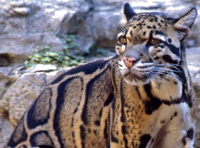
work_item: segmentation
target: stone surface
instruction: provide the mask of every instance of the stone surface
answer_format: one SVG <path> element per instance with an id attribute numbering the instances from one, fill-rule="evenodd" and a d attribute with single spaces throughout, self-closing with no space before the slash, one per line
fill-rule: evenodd
<path id="1" fill-rule="evenodd" d="M 197 103 L 198 108 L 197 117 L 197 123 L 195 141 L 195 148 L 200 148 L 200 65 L 199 67 L 200 59 L 200 49 L 199 47 L 197 48 L 191 48 L 187 50 L 187 55 L 186 53 L 187 57 L 188 67 L 189 68 L 193 83 L 194 87 L 197 97 L 198 105 Z"/>
<path id="2" fill-rule="evenodd" d="M 110 8 L 106 10 L 99 10 L 95 11 L 92 18 L 93 26 L 93 34 L 95 35 L 96 39 L 98 45 L 102 47 L 109 47 L 111 48 L 115 46 L 116 42 L 116 38 L 118 33 L 121 31 L 120 28 L 120 8 L 117 10 L 111 7 L 112 8 Z M 115 10 L 112 10 L 113 9 Z"/>
<path id="3" fill-rule="evenodd" d="M 21 61 L 25 59 L 34 52 L 37 46 L 41 46 L 46 45 L 50 46 L 54 50 L 62 50 L 62 45 L 59 39 L 56 35 L 54 22 L 49 21 L 49 18 L 52 18 L 52 14 L 45 13 L 46 7 L 39 3 L 35 2 L 21 2 L 14 1 L 10 2 L 0 2 L 0 58 L 2 54 L 7 54 L 10 59 L 15 62 L 17 61 Z M 63 20 L 61 18 L 60 22 Z M 58 20 L 55 21 L 58 22 Z"/>
<path id="4" fill-rule="evenodd" d="M 200 65 L 199 67 L 200 59 L 200 49 L 199 47 L 197 48 L 191 48 L 187 50 L 187 54 L 185 55 L 187 55 L 188 67 L 189 68 L 192 79 L 195 85 L 199 85 L 200 87 Z M 200 99 L 200 95 L 198 95 L 199 97 Z M 198 92 L 197 92 L 198 94 L 200 93 Z"/>
<path id="5" fill-rule="evenodd" d="M 18 79 L 12 85 L 6 92 L 3 97 L 0 103 L 0 108 L 4 108 L 7 112 L 8 111 L 9 116 L 9 120 L 13 123 L 12 124 L 16 125 L 18 121 L 22 116 L 24 112 L 33 102 L 42 91 L 45 87 L 47 85 L 45 79 L 45 74 L 43 73 L 35 73 L 37 74 L 31 73 L 27 73 L 25 74 L 24 74 Z"/>
<path id="6" fill-rule="evenodd" d="M 39 64 L 35 65 L 35 66 L 31 68 L 31 72 L 35 73 L 36 72 L 43 72 L 56 71 L 57 69 L 58 68 L 54 65 L 49 65 L 51 64 L 46 65 L 42 64 Z"/>
<path id="7" fill-rule="evenodd" d="M 120 11 L 121 13 L 122 3 L 129 2 L 136 12 L 153 11 L 165 12 L 174 17 L 178 17 L 185 11 L 189 10 L 189 7 L 199 4 L 194 1 L 167 1 L 161 2 L 157 0 L 150 1 L 146 0 L 142 1 L 137 0 L 133 2 L 129 0 L 122 1 L 116 0 L 82 0 L 66 1 L 62 0 L 38 1 L 34 0 L 30 1 L 25 0 L 21 1 L 14 0 L 6 1 L 4 0 L 0 2 L 0 61 L 4 61 L 4 66 L 9 64 L 9 60 L 12 59 L 12 62 L 22 61 L 34 52 L 36 47 L 45 45 L 50 46 L 52 50 L 62 50 L 63 48 L 62 44 L 58 38 L 63 34 L 76 34 L 77 38 L 77 44 L 79 44 L 80 50 L 74 53 L 82 54 L 88 51 L 92 46 L 97 45 L 101 47 L 113 48 L 116 42 L 116 36 L 119 31 L 119 24 L 121 16 Z M 193 28 L 187 43 L 188 46 L 196 46 L 200 45 L 200 35 L 196 30 L 200 29 L 198 24 L 199 20 L 199 18 Z M 176 10 L 175 15 L 173 12 Z"/>
<path id="8" fill-rule="evenodd" d="M 0 89 L 1 87 L 0 92 L 0 98 L 2 98 L 3 94 L 7 91 L 8 87 L 7 86 L 10 82 L 10 78 L 9 77 L 4 75 L 1 73 L 0 74 Z"/>
<path id="9" fill-rule="evenodd" d="M 1 90 L 0 93 L 2 96 L 0 100 L 0 113 L 6 114 L 7 112 L 9 120 L 11 121 L 13 125 L 16 125 L 19 120 L 22 116 L 25 111 L 33 102 L 44 89 L 49 84 L 60 74 L 69 69 L 64 69 L 60 71 L 58 71 L 56 67 L 52 65 L 45 65 L 39 64 L 37 65 L 31 69 L 25 70 L 24 72 L 26 73 L 20 72 L 16 72 L 12 74 L 15 74 L 9 77 L 8 76 L 8 80 L 4 78 L 4 81 L 1 81 L 2 88 L 6 88 L 6 87 L 2 85 L 8 85 L 7 83 L 11 83 L 12 85 L 6 90 Z"/>
<path id="10" fill-rule="evenodd" d="M 5 147 L 10 137 L 10 136 L 12 133 L 14 129 L 14 127 L 9 120 L 0 116 L 0 147 L 3 148 Z"/>

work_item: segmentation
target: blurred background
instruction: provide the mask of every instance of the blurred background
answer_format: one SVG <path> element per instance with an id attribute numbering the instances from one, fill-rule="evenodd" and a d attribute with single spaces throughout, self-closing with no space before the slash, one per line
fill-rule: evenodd
<path id="1" fill-rule="evenodd" d="M 27 108 L 48 84 L 59 74 L 73 66 L 89 61 L 107 57 L 115 54 L 114 49 L 117 34 L 120 32 L 120 24 L 122 8 L 125 2 L 129 2 L 136 12 L 163 12 L 172 17 L 177 18 L 182 15 L 193 7 L 196 7 L 200 15 L 200 0 L 112 0 L 0 0 L 0 89 L 0 147 L 4 147 L 17 123 Z M 193 83 L 199 100 L 200 97 L 200 24 L 200 17 L 198 16 L 188 38 L 184 41 L 187 48 L 187 55 L 188 65 L 192 75 Z M 196 135 L 195 148 L 200 148 L 200 122 L 198 121 Z M 200 117 L 200 111 L 197 115 Z"/>

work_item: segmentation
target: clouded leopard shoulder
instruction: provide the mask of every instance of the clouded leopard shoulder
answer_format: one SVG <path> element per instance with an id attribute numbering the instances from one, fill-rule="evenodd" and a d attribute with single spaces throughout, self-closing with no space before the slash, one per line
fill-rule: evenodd
<path id="1" fill-rule="evenodd" d="M 180 148 L 193 148 L 195 124 L 195 96 L 187 66 L 183 41 L 187 36 L 191 27 L 195 20 L 197 13 L 195 9 L 192 9 L 179 18 L 172 18 L 160 13 L 135 13 L 132 9 L 129 4 L 125 4 L 123 13 L 126 21 L 121 32 L 118 35 L 118 40 L 116 44 L 116 56 L 111 58 L 85 64 L 72 69 L 61 75 L 52 82 L 39 96 L 32 105 L 26 112 L 19 122 L 8 143 L 8 147 L 17 147 L 21 148 L 34 147 L 76 148 Z"/>

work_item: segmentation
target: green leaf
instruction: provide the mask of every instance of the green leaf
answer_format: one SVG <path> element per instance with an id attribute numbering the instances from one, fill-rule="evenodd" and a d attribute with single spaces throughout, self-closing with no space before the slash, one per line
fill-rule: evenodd
<path id="1" fill-rule="evenodd" d="M 48 46 L 44 46 L 36 47 L 36 51 L 30 56 L 29 56 L 27 61 L 25 62 L 25 66 L 28 67 L 37 64 L 41 63 L 42 64 L 54 64 L 58 66 L 58 68 L 60 67 L 64 67 L 75 66 L 79 64 L 84 61 L 84 57 L 80 56 L 75 56 L 70 53 L 70 50 L 72 50 L 76 48 L 79 48 L 77 44 L 75 42 L 75 36 L 73 35 L 69 35 L 63 34 L 60 39 L 63 44 L 63 51 L 52 51 L 50 47 Z"/>

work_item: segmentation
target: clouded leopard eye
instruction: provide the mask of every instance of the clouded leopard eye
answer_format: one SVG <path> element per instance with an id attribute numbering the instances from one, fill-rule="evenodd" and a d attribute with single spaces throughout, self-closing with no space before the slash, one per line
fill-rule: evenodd
<path id="1" fill-rule="evenodd" d="M 154 39 L 149 40 L 149 44 L 152 45 L 157 45 L 163 42 L 161 41 L 163 40 L 152 38 Z"/>
<path id="2" fill-rule="evenodd" d="M 127 39 L 124 37 L 120 37 L 119 39 L 120 43 L 125 44 L 127 44 Z"/>

